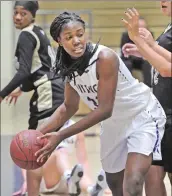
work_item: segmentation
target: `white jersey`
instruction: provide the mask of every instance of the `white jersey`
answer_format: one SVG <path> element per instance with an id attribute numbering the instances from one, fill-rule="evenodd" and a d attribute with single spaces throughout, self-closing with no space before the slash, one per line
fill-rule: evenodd
<path id="1" fill-rule="evenodd" d="M 101 145 L 101 158 L 103 169 L 107 172 L 112 173 L 121 171 L 125 166 L 128 152 L 134 152 L 143 154 L 148 155 L 153 152 L 153 146 L 157 146 L 160 147 L 160 141 L 163 135 L 164 130 L 163 129 L 165 121 L 165 117 L 162 109 L 155 97 L 151 92 L 150 88 L 143 84 L 138 82 L 131 74 L 119 56 L 119 66 L 117 87 L 112 115 L 111 117 L 101 122 L 101 131 L 100 135 Z M 96 71 L 96 62 L 94 62 L 98 57 L 100 51 L 106 49 L 106 46 L 99 45 L 99 46 L 96 52 L 90 60 L 90 65 L 81 76 L 76 76 L 75 81 L 70 81 L 70 85 L 77 91 L 83 101 L 93 110 L 98 107 L 97 93 L 98 87 L 98 81 Z M 158 148 L 158 155 L 155 155 L 159 161 L 161 158 L 160 150 Z M 94 63 L 91 65 L 92 61 Z"/>
<path id="2" fill-rule="evenodd" d="M 139 113 L 147 106 L 150 96 L 150 91 L 149 87 L 148 87 L 142 83 L 140 83 L 134 78 L 132 76 L 128 69 L 123 62 L 119 56 L 119 63 L 118 80 L 114 105 L 112 118 L 118 120 L 124 120 L 133 117 Z M 93 110 L 98 106 L 97 94 L 98 80 L 96 76 L 96 61 L 95 63 L 88 67 L 85 72 L 82 76 L 78 76 L 75 78 L 76 82 L 76 84 L 74 84 L 74 80 L 70 82 L 71 86 L 77 91 L 81 98 L 88 106 L 90 108 Z M 98 55 L 100 51 L 106 48 L 105 46 L 99 45 L 99 46 L 96 52 L 93 56 L 90 61 L 90 63 L 97 59 Z"/>

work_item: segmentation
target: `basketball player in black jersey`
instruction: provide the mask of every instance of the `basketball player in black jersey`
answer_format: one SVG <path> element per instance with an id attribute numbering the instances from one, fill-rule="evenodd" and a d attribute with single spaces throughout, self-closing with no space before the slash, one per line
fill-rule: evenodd
<path id="1" fill-rule="evenodd" d="M 129 10 L 127 15 L 130 20 L 124 22 L 132 39 L 136 45 L 130 44 L 126 44 L 123 48 L 124 53 L 127 55 L 143 56 L 145 58 L 152 64 L 153 68 L 153 92 L 156 96 L 160 102 L 166 114 L 167 118 L 165 129 L 165 133 L 162 142 L 161 146 L 162 150 L 162 161 L 154 161 L 148 173 L 146 183 L 146 192 L 147 196 L 151 196 L 154 195 L 158 196 L 162 196 L 166 195 L 165 187 L 163 181 L 166 172 L 168 172 L 170 181 L 172 185 L 172 62 L 172 24 L 170 23 L 158 38 L 155 42 L 151 35 L 149 31 L 145 29 L 138 29 L 138 12 L 134 10 Z M 172 11 L 172 1 L 161 1 L 161 9 L 164 15 L 171 17 Z"/>

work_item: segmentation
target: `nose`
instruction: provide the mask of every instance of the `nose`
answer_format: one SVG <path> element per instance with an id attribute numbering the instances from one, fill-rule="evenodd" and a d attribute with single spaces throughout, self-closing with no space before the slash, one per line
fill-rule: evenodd
<path id="1" fill-rule="evenodd" d="M 78 45 L 80 42 L 79 38 L 75 36 L 74 38 L 73 36 L 73 45 Z"/>
<path id="2" fill-rule="evenodd" d="M 16 14 L 15 17 L 16 20 L 21 20 L 21 15 L 20 14 Z"/>

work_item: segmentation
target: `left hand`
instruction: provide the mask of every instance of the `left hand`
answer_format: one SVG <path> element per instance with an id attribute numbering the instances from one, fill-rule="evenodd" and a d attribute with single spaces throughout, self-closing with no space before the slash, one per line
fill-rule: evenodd
<path id="1" fill-rule="evenodd" d="M 128 19 L 122 19 L 123 22 L 128 31 L 128 36 L 129 34 L 130 39 L 134 41 L 134 40 L 136 37 L 140 37 L 139 32 L 139 15 L 138 11 L 135 8 L 129 9 L 129 7 L 125 13 L 125 15 L 126 15 Z"/>
<path id="2" fill-rule="evenodd" d="M 133 56 L 139 57 L 142 58 L 142 56 L 139 51 L 136 45 L 131 43 L 127 43 L 123 45 L 125 46 L 122 47 L 122 51 L 125 57 L 127 58 L 132 55 Z"/>
<path id="3" fill-rule="evenodd" d="M 14 101 L 14 105 L 15 105 L 19 97 L 21 96 L 22 92 L 19 86 L 18 88 L 17 88 L 6 97 L 6 103 L 9 103 L 9 105 L 13 103 Z"/>
<path id="4" fill-rule="evenodd" d="M 48 133 L 38 138 L 38 139 L 42 140 L 40 139 L 44 139 L 47 138 L 48 139 L 48 143 L 41 149 L 35 153 L 35 156 L 38 156 L 37 161 L 38 162 L 43 162 L 43 160 L 48 158 L 55 149 L 57 146 L 62 140 L 61 140 L 59 135 L 58 132 L 51 132 L 53 133 Z"/>

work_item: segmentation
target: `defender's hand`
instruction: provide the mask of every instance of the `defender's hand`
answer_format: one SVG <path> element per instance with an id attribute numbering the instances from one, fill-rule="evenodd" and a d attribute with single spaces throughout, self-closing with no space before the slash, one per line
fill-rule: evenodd
<path id="1" fill-rule="evenodd" d="M 128 8 L 125 13 L 125 14 L 127 18 L 128 19 L 122 19 L 123 22 L 125 27 L 127 28 L 130 39 L 134 41 L 135 37 L 141 36 L 139 34 L 139 15 L 138 11 L 134 8 L 130 9 Z"/>
<path id="2" fill-rule="evenodd" d="M 21 97 L 22 92 L 20 88 L 19 87 L 16 89 L 10 94 L 6 97 L 6 103 L 9 103 L 9 105 L 13 103 L 14 101 L 14 105 L 15 105 L 19 97 L 20 95 Z"/>
<path id="3" fill-rule="evenodd" d="M 129 56 L 133 56 L 140 57 L 141 59 L 142 56 L 139 51 L 136 45 L 131 43 L 127 43 L 122 47 L 122 51 L 125 57 L 128 58 Z"/>
<path id="4" fill-rule="evenodd" d="M 155 46 L 156 42 L 153 37 L 151 33 L 151 32 L 144 28 L 139 28 L 139 33 L 141 38 L 145 40 L 145 41 L 149 46 L 153 48 Z"/>

